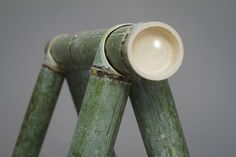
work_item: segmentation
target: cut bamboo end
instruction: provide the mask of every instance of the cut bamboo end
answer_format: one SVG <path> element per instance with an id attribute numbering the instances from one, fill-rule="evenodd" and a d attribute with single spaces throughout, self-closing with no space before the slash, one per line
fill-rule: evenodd
<path id="1" fill-rule="evenodd" d="M 132 30 L 128 38 L 127 49 L 127 58 L 133 70 L 140 76 L 146 79 L 151 80 L 163 80 L 168 78 L 174 74 L 178 70 L 182 63 L 184 54 L 183 44 L 181 39 L 178 33 L 170 26 L 164 23 L 158 22 L 147 22 L 149 23 L 144 23 L 136 25 Z"/>

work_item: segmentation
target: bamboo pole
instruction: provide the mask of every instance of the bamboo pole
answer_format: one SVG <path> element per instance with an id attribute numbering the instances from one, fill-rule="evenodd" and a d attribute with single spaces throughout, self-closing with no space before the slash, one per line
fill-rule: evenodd
<path id="1" fill-rule="evenodd" d="M 150 22 L 146 23 L 139 23 L 135 25 L 125 26 L 119 28 L 113 31 L 108 37 L 106 41 L 105 49 L 107 58 L 112 66 L 116 67 L 116 70 L 122 74 L 131 76 L 136 77 L 136 76 L 155 81 L 167 79 L 171 76 L 178 70 L 182 63 L 184 51 L 183 50 L 183 44 L 181 39 L 178 33 L 170 26 L 164 23 L 158 22 Z"/>
<path id="2" fill-rule="evenodd" d="M 81 69 L 85 69 L 89 70 L 92 64 L 93 64 L 94 58 L 98 48 L 100 42 L 105 33 L 106 33 L 107 29 L 103 30 L 89 31 L 87 31 L 79 33 L 73 35 L 69 35 L 65 34 L 59 35 L 53 39 L 52 38 L 50 52 L 55 61 L 66 69 L 76 66 L 80 68 Z"/>
<path id="3" fill-rule="evenodd" d="M 48 126 L 50 122 L 57 99 L 64 79 L 64 77 L 61 73 L 55 72 L 48 68 L 43 66 L 40 72 L 33 92 L 26 114 L 19 134 L 13 153 L 12 157 L 37 157 L 39 154 Z"/>
<path id="4" fill-rule="evenodd" d="M 66 77 L 67 81 L 70 91 L 78 116 L 81 108 L 81 107 L 85 92 L 88 83 L 89 75 L 89 71 L 85 70 L 82 70 L 78 68 L 74 68 L 68 71 Z M 116 154 L 114 150 L 112 150 L 108 157 L 116 157 Z"/>
<path id="5" fill-rule="evenodd" d="M 168 82 L 167 80 L 159 81 L 158 82 L 150 81 L 138 78 L 132 82 L 132 86 L 130 96 L 131 101 L 140 130 L 146 149 L 147 153 L 149 157 L 157 157 L 161 156 L 170 157 L 189 157 L 189 154 L 180 122 L 178 115 Z"/>
<path id="6" fill-rule="evenodd" d="M 91 75 L 88 84 L 83 102 L 79 116 L 70 151 L 68 157 L 87 157 L 91 156 L 95 157 L 104 156 L 108 156 L 110 149 L 114 147 L 115 140 L 117 135 L 117 133 L 121 120 L 125 106 L 128 95 L 129 89 L 129 83 L 122 81 L 118 80 L 114 80 L 110 78 L 99 76 L 95 73 Z"/>

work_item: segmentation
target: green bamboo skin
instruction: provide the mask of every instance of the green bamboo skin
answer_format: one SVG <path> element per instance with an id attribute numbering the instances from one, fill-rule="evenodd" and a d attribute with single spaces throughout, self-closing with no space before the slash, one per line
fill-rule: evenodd
<path id="1" fill-rule="evenodd" d="M 132 27 L 132 24 L 121 24 L 123 25 L 118 25 L 113 27 L 109 29 L 104 29 L 93 31 L 87 31 L 72 35 L 60 35 L 56 37 L 52 40 L 52 44 L 50 47 L 50 52 L 54 60 L 58 63 L 61 68 L 67 69 L 74 66 L 78 66 L 81 69 L 85 69 L 89 70 L 92 64 L 93 64 L 94 58 L 98 50 L 100 45 L 99 45 L 102 40 L 106 40 L 104 37 L 109 35 L 111 32 L 111 38 L 114 38 L 114 40 L 109 40 L 108 44 L 106 44 L 107 48 L 105 49 L 109 50 L 111 45 L 111 47 L 116 46 L 115 48 L 122 45 L 122 40 L 124 36 L 125 35 L 129 32 Z M 114 56 L 119 49 L 114 49 L 112 50 L 113 56 L 114 59 L 118 56 Z M 118 63 L 116 66 L 119 67 Z M 109 34 L 105 33 L 109 32 Z"/>
<path id="2" fill-rule="evenodd" d="M 54 59 L 58 64 L 66 69 L 70 68 L 74 66 L 79 66 L 81 70 L 82 69 L 86 69 L 89 70 L 94 60 L 95 55 L 99 46 L 99 44 L 102 38 L 106 32 L 107 30 L 105 29 L 103 30 L 102 30 L 82 32 L 78 34 L 72 35 L 60 35 L 54 39 L 53 43 L 52 44 L 50 52 L 52 55 Z"/>
<path id="3" fill-rule="evenodd" d="M 78 115 L 80 115 L 79 114 L 81 107 L 85 92 L 88 83 L 89 75 L 89 71 L 85 70 L 77 69 L 79 68 L 74 68 L 74 69 L 69 71 L 66 76 L 66 77 L 70 92 L 72 96 L 73 101 Z M 115 151 L 114 150 L 107 156 L 110 157 L 116 157 Z"/>
<path id="4" fill-rule="evenodd" d="M 53 113 L 54 109 L 61 87 L 63 83 L 64 77 L 62 74 L 54 72 L 46 67 L 42 67 L 37 80 L 30 102 L 20 131 L 13 153 L 12 157 L 38 157 L 49 123 Z"/>
<path id="5" fill-rule="evenodd" d="M 112 151 L 111 150 L 108 156 L 109 157 L 116 157 L 116 154 L 113 148 Z"/>
<path id="6" fill-rule="evenodd" d="M 105 50 L 107 58 L 110 64 L 120 73 L 127 76 L 131 76 L 135 75 L 135 74 L 125 56 L 126 56 L 126 50 L 127 50 L 126 46 L 127 38 L 129 35 L 129 34 L 133 27 L 133 25 L 128 25 L 119 28 L 115 30 L 107 37 L 105 46 Z"/>
<path id="7" fill-rule="evenodd" d="M 129 91 L 130 83 L 123 81 L 111 79 L 107 77 L 102 77 L 92 73 L 90 76 L 88 84 L 82 105 L 77 124 L 73 138 L 70 151 L 68 157 L 105 157 L 109 155 L 113 149 L 118 130 L 122 117 L 127 99 Z"/>
<path id="8" fill-rule="evenodd" d="M 168 82 L 167 80 L 159 81 L 150 81 L 142 79 L 137 79 L 132 82 L 130 97 L 131 101 L 135 114 L 140 130 L 146 149 L 147 153 L 149 157 L 189 157 L 189 152 L 185 140 L 178 115 Z"/>
<path id="9" fill-rule="evenodd" d="M 66 75 L 66 78 L 71 95 L 78 115 L 80 115 L 79 114 L 81 107 L 85 92 L 88 83 L 89 75 L 89 71 L 87 70 L 82 70 L 77 68 L 73 68 L 68 71 Z"/>

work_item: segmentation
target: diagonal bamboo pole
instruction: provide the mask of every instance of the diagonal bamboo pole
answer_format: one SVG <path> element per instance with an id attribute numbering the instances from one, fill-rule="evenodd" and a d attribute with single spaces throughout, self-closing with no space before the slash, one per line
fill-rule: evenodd
<path id="1" fill-rule="evenodd" d="M 43 66 L 39 74 L 32 96 L 25 116 L 15 147 L 13 152 L 12 157 L 37 157 L 39 154 L 49 123 L 52 116 L 57 99 L 64 79 L 64 77 L 61 73 L 55 72 L 48 68 Z"/>
<path id="2" fill-rule="evenodd" d="M 15 147 L 13 151 L 12 157 L 38 157 L 40 152 L 41 147 L 45 137 L 55 106 L 62 86 L 64 79 L 64 71 L 53 59 L 50 53 L 51 42 L 46 45 L 45 50 L 45 59 L 42 67 L 38 76 L 30 102 L 26 113 L 22 125 Z"/>
<path id="3" fill-rule="evenodd" d="M 91 74 L 88 84 L 83 102 L 79 116 L 76 128 L 71 146 L 70 152 L 68 156 L 73 157 L 81 157 L 79 156 L 87 157 L 91 156 L 95 157 L 102 156 L 108 156 L 109 151 L 111 146 L 113 148 L 118 129 L 122 116 L 127 99 L 129 91 L 129 83 L 124 81 L 116 80 L 107 77 L 99 76 L 95 72 Z"/>
<path id="4" fill-rule="evenodd" d="M 178 115 L 168 82 L 167 80 L 159 81 L 158 82 L 150 81 L 139 78 L 132 82 L 132 86 L 130 96 L 131 101 L 141 133 L 146 149 L 147 153 L 149 157 L 157 157 L 161 156 L 170 157 L 189 157 L 189 152 L 185 140 Z"/>
<path id="5" fill-rule="evenodd" d="M 88 83 L 89 75 L 89 71 L 85 70 L 82 70 L 78 68 L 76 68 L 72 70 L 69 70 L 69 72 L 67 72 L 66 77 L 67 81 L 74 104 L 78 115 L 80 115 L 79 114 L 81 107 L 85 92 Z M 115 151 L 114 150 L 107 156 L 112 157 L 116 157 Z"/>

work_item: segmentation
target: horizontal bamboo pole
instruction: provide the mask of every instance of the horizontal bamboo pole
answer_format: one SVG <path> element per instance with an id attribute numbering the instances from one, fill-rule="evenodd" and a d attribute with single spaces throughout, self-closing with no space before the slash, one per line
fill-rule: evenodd
<path id="1" fill-rule="evenodd" d="M 138 76 L 146 79 L 155 81 L 167 79 L 171 76 L 177 71 L 181 64 L 183 59 L 183 44 L 181 39 L 178 33 L 170 26 L 164 23 L 158 22 L 149 22 L 147 23 L 141 23 L 134 25 L 121 27 L 115 30 L 107 37 L 105 47 L 106 55 L 111 65 L 115 67 L 117 71 L 123 74 L 128 75 Z"/>
<path id="2" fill-rule="evenodd" d="M 50 53 L 57 63 L 63 66 L 68 67 L 72 66 L 76 64 L 85 69 L 89 69 L 93 62 L 94 57 L 98 49 L 100 42 L 105 35 L 103 48 L 105 52 L 106 58 L 113 67 L 120 73 L 126 75 L 137 75 L 149 80 L 162 80 L 167 78 L 174 74 L 181 65 L 183 58 L 183 46 L 181 38 L 175 30 L 169 25 L 159 22 L 147 22 L 149 23 L 126 24 L 115 26 L 109 29 L 87 32 L 83 32 L 79 34 L 72 35 L 62 35 L 58 36 L 52 40 L 51 49 Z"/>
<path id="3" fill-rule="evenodd" d="M 23 122 L 16 144 L 13 152 L 12 157 L 38 157 L 48 126 L 54 110 L 55 105 L 57 101 L 60 90 L 63 83 L 64 77 L 61 73 L 54 72 L 46 67 L 42 67 L 37 80 L 30 102 Z"/>
<path id="4" fill-rule="evenodd" d="M 57 63 L 65 68 L 65 69 L 72 66 L 78 66 L 81 68 L 89 70 L 94 60 L 95 55 L 99 46 L 99 44 L 101 40 L 105 33 L 106 33 L 107 29 L 103 30 L 99 30 L 95 31 L 82 32 L 74 35 L 60 35 L 54 38 L 51 42 L 50 52 L 52 56 Z"/>
<path id="5" fill-rule="evenodd" d="M 132 82 L 130 97 L 131 101 L 140 130 L 146 149 L 147 153 L 149 157 L 157 157 L 161 156 L 166 157 L 189 157 L 188 149 L 185 140 L 178 115 L 168 82 L 167 80 L 160 81 L 156 82 L 142 79 L 137 79 Z"/>

